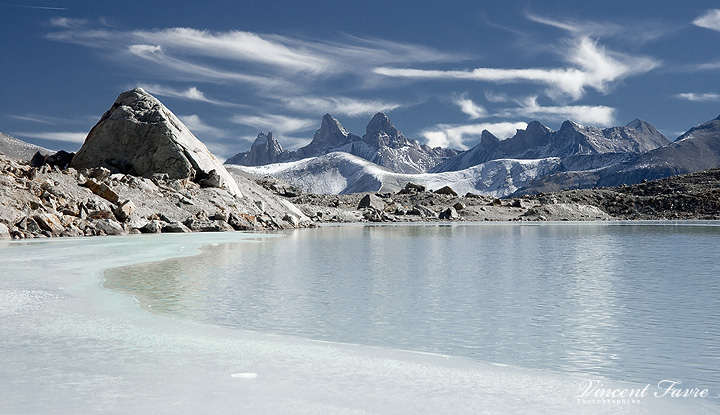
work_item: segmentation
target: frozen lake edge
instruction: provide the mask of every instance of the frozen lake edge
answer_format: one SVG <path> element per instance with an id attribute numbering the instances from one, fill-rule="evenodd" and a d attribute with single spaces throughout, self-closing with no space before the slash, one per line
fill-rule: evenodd
<path id="1" fill-rule="evenodd" d="M 2 243 L 0 253 L 5 267 L 0 294 L 3 300 L 0 308 L 3 358 L 8 362 L 0 370 L 0 401 L 5 403 L 1 413 L 83 413 L 96 410 L 111 413 L 182 413 L 251 411 L 255 413 L 562 413 L 713 413 L 716 409 L 699 400 L 672 401 L 650 398 L 633 405 L 577 403 L 580 383 L 586 379 L 558 374 L 478 363 L 470 360 L 348 344 L 326 343 L 291 337 L 260 334 L 203 325 L 142 312 L 132 299 L 101 288 L 103 271 L 110 267 L 163 259 L 178 255 L 195 255 L 202 246 L 215 243 L 261 242 L 266 236 L 259 234 L 212 234 L 162 235 Z"/>

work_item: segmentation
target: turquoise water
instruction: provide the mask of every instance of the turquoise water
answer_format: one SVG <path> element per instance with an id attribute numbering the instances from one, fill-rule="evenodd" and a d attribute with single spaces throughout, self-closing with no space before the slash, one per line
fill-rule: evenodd
<path id="1" fill-rule="evenodd" d="M 285 236 L 251 244 L 215 244 L 206 247 L 200 256 L 132 266 L 108 271 L 105 286 L 135 295 L 144 308 L 190 320 L 265 333 L 277 333 L 313 339 L 413 350 L 466 357 L 480 361 L 654 385 L 665 379 L 680 381 L 684 387 L 708 388 L 713 396 L 720 394 L 720 227 L 703 224 L 686 225 L 668 224 L 564 224 L 532 225 L 502 224 L 477 225 L 343 226 L 289 232 Z"/>

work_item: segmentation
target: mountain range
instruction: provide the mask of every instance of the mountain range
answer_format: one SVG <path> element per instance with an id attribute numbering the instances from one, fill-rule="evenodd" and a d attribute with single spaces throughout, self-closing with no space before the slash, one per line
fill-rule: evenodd
<path id="1" fill-rule="evenodd" d="M 720 166 L 720 117 L 695 127 L 672 142 L 649 123 L 636 119 L 622 127 L 598 128 L 565 121 L 557 132 L 536 121 L 530 122 L 525 130 L 518 130 L 513 137 L 501 141 L 487 130 L 482 132 L 480 143 L 463 152 L 420 145 L 415 140 L 407 139 L 389 120 L 385 114 L 377 113 L 370 122 L 363 138 L 348 132 L 332 115 L 326 114 L 311 143 L 293 152 L 285 150 L 271 134 L 261 133 L 249 152 L 241 153 L 227 160 L 225 164 L 237 164 L 235 168 L 256 175 L 270 174 L 310 192 L 337 193 L 392 191 L 410 181 L 433 188 L 448 185 L 459 191 L 490 194 L 498 197 L 579 188 L 631 184 Z M 343 157 L 333 153 L 347 153 Z"/>
<path id="2" fill-rule="evenodd" d="M 348 132 L 337 119 L 328 114 L 323 115 L 320 127 L 309 144 L 294 151 L 284 150 L 281 144 L 273 137 L 272 132 L 267 133 L 261 132 L 252 145 L 250 151 L 239 153 L 228 159 L 225 163 L 248 166 L 257 166 L 274 163 L 296 161 L 335 152 L 342 152 L 351 154 L 396 172 L 410 174 L 427 172 L 449 158 L 459 154 L 455 150 L 435 148 L 420 144 L 415 140 L 408 139 L 396 128 L 385 114 L 380 112 L 372 118 L 366 128 L 366 133 L 361 137 Z"/>
<path id="3" fill-rule="evenodd" d="M 407 137 L 382 113 L 377 113 L 370 121 L 362 137 L 348 132 L 330 113 L 323 116 L 320 127 L 309 144 L 294 151 L 285 150 L 271 132 L 259 134 L 249 151 L 237 154 L 225 162 L 226 168 L 252 176 L 272 175 L 314 193 L 338 193 L 396 191 L 409 182 L 422 184 L 431 189 L 449 186 L 459 193 L 482 193 L 499 197 L 582 188 L 616 186 L 699 171 L 720 166 L 720 117 L 696 126 L 671 142 L 649 123 L 636 119 L 622 127 L 598 128 L 565 121 L 557 132 L 534 120 L 512 137 L 502 140 L 483 130 L 479 144 L 465 151 L 429 147 Z M 207 154 L 208 163 L 200 165 L 197 160 L 186 167 L 194 180 L 220 182 L 232 185 L 232 181 L 214 156 Z M 37 150 L 46 155 L 51 152 L 45 149 L 0 133 L 0 153 L 28 160 Z M 139 175 L 147 162 L 137 162 L 139 156 L 132 155 L 120 160 L 124 150 L 121 144 L 107 161 L 108 166 L 130 168 Z M 130 91 L 153 103 L 165 117 L 175 120 L 175 116 L 143 90 Z M 123 130 L 116 141 L 123 143 L 136 132 Z M 167 149 L 159 145 L 158 149 L 146 152 L 150 155 Z M 73 162 L 80 163 L 84 151 L 80 151 Z M 182 132 L 181 136 L 192 136 L 191 131 Z M 196 149 L 185 153 L 207 153 Z"/>

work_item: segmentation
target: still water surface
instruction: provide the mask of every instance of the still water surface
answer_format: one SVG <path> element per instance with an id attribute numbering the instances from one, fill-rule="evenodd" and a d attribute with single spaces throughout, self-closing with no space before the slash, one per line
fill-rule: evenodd
<path id="1" fill-rule="evenodd" d="M 187 319 L 241 329 L 327 340 L 463 356 L 482 361 L 596 376 L 645 384 L 667 379 L 683 381 L 682 386 L 709 388 L 712 396 L 720 394 L 720 226 L 663 224 L 567 224 L 529 225 L 503 224 L 328 227 L 290 232 L 284 236 L 251 243 L 210 245 L 199 256 L 109 270 L 105 286 L 137 296 L 142 307 Z"/>

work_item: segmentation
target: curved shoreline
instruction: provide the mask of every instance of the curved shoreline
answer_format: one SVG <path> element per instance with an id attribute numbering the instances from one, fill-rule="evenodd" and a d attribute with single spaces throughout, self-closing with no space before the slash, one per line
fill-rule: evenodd
<path id="1" fill-rule="evenodd" d="M 128 299 L 101 287 L 102 272 L 112 264 L 112 255 L 125 254 L 124 265 L 163 255 L 171 256 L 228 238 L 229 234 L 193 234 L 163 238 L 169 243 L 158 247 L 158 237 L 74 239 L 58 244 L 54 241 L 0 245 L 9 277 L 3 279 L 1 292 L 5 298 L 25 289 L 28 298 L 12 309 L 4 309 L 0 327 L 4 335 L 3 354 L 8 363 L 0 368 L 0 396 L 10 414 L 58 411 L 82 413 L 98 410 L 110 413 L 197 413 L 210 407 L 222 414 L 245 410 L 260 413 L 372 412 L 393 414 L 439 412 L 560 413 L 572 408 L 589 413 L 635 413 L 649 410 L 655 413 L 713 413 L 703 403 L 651 400 L 636 406 L 578 405 L 575 400 L 579 378 L 515 368 L 486 365 L 461 359 L 347 344 L 328 344 L 298 338 L 250 333 L 166 318 L 143 312 Z"/>

